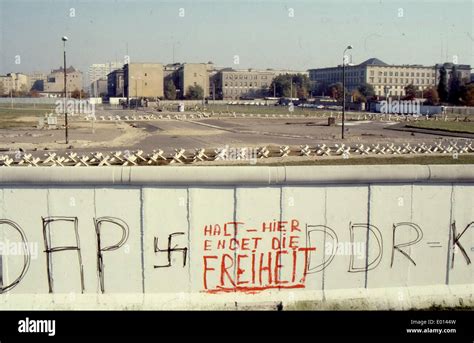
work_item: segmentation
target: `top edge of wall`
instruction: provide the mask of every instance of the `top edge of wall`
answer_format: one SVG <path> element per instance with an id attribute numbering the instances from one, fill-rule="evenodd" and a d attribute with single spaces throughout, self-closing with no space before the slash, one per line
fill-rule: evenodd
<path id="1" fill-rule="evenodd" d="M 120 167 L 68 168 L 37 167 L 33 168 L 0 168 L 0 184 L 23 185 L 85 185 L 90 184 L 115 185 L 246 185 L 319 184 L 371 183 L 455 182 L 459 183 L 474 182 L 474 165 L 359 165 L 355 166 L 241 166 L 237 167 L 227 166 L 208 166 L 152 167 L 148 166 Z"/>

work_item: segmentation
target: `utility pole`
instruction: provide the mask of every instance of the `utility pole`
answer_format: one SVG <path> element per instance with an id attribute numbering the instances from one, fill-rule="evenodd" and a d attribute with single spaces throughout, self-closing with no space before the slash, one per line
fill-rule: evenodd
<path id="1" fill-rule="evenodd" d="M 64 105 L 65 125 L 65 139 L 67 145 L 69 143 L 68 134 L 68 123 L 67 102 L 67 81 L 66 60 L 66 42 L 68 39 L 65 35 L 63 38 L 62 36 L 63 46 L 64 67 Z"/>
<path id="2" fill-rule="evenodd" d="M 346 97 L 345 86 L 345 54 L 347 50 L 352 49 L 352 46 L 350 45 L 348 46 L 347 46 L 343 53 L 343 66 L 342 64 L 343 70 L 342 81 L 343 93 L 343 97 L 342 116 L 342 125 L 341 138 L 344 139 L 344 135 L 345 115 Z"/>

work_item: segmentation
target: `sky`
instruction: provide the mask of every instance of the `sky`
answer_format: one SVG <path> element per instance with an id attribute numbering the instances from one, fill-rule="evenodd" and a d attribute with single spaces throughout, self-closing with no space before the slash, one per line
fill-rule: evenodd
<path id="1" fill-rule="evenodd" d="M 67 45 L 68 66 L 72 65 L 86 74 L 89 64 L 124 60 L 127 54 L 132 62 L 212 62 L 219 67 L 305 70 L 314 68 L 334 66 L 341 63 L 343 51 L 348 44 L 353 45 L 351 52 L 352 63 L 358 64 L 374 56 L 389 64 L 415 64 L 432 65 L 457 58 L 459 64 L 474 64 L 473 0 L 332 0 L 259 1 L 227 0 L 204 1 L 118 0 L 0 0 L 0 74 L 15 72 L 49 71 L 62 65 L 63 51 L 61 37 L 65 35 L 69 38 Z"/>

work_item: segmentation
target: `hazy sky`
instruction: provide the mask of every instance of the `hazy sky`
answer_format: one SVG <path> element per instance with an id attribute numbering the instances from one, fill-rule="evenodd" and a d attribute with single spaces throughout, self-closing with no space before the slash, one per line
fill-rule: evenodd
<path id="1" fill-rule="evenodd" d="M 418 64 L 431 65 L 458 57 L 458 63 L 474 65 L 473 0 L 417 1 L 413 0 L 297 1 L 189 1 L 101 0 L 96 1 L 74 0 L 0 0 L 0 74 L 11 72 L 49 71 L 62 65 L 62 36 L 67 34 L 68 65 L 73 65 L 85 73 L 90 64 L 124 59 L 127 49 L 132 61 L 173 63 L 173 44 L 176 62 L 202 62 L 213 61 L 216 65 L 240 68 L 279 68 L 305 70 L 309 68 L 332 66 L 341 63 L 343 49 L 349 44 L 353 44 L 352 61 L 357 64 L 371 57 L 376 57 L 390 64 Z M 233 64 L 235 55 L 239 56 L 240 65 Z M 21 58 L 20 65 L 14 62 L 17 55 Z"/>

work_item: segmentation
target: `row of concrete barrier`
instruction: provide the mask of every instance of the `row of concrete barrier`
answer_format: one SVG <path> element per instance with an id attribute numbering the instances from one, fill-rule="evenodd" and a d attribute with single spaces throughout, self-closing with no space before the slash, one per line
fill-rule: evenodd
<path id="1" fill-rule="evenodd" d="M 256 147 L 233 147 L 227 146 L 215 149 L 198 148 L 190 151 L 182 148 L 174 149 L 174 153 L 166 153 L 160 149 L 155 150 L 151 153 L 145 153 L 141 150 L 135 151 L 117 151 L 109 153 L 95 152 L 88 154 L 79 154 L 75 152 L 68 152 L 64 154 L 49 152 L 40 157 L 31 154 L 18 151 L 11 154 L 0 155 L 0 166 L 6 167 L 19 166 L 74 166 L 79 167 L 83 166 L 142 165 L 185 164 L 209 161 L 237 161 L 255 163 L 262 159 L 295 157 L 320 158 L 332 157 L 347 159 L 353 156 L 400 156 L 449 155 L 456 159 L 461 154 L 474 154 L 474 143 L 468 139 L 461 141 L 453 141 L 437 142 L 433 144 L 422 143 L 414 144 L 407 143 L 399 145 L 394 143 L 380 144 L 365 144 L 347 145 L 343 143 L 331 145 L 321 144 L 315 146 L 303 145 L 296 147 L 284 146 L 274 147 L 270 146 Z"/>
<path id="2" fill-rule="evenodd" d="M 88 121 L 94 120 L 107 121 L 139 121 L 162 120 L 190 120 L 210 118 L 265 118 L 269 119 L 298 118 L 324 118 L 333 117 L 337 119 L 341 118 L 341 113 L 327 114 L 324 115 L 316 113 L 298 114 L 293 113 L 283 114 L 265 114 L 225 113 L 213 113 L 202 112 L 183 114 L 174 114 L 172 113 L 158 114 L 148 111 L 140 111 L 135 114 L 125 115 L 110 114 L 90 115 L 83 116 L 82 119 Z M 441 117 L 416 116 L 404 115 L 371 113 L 369 114 L 354 114 L 348 115 L 347 119 L 360 121 L 363 120 L 397 122 L 402 122 L 426 120 L 443 121 L 469 121 L 468 117 L 449 117 L 445 115 Z"/>

